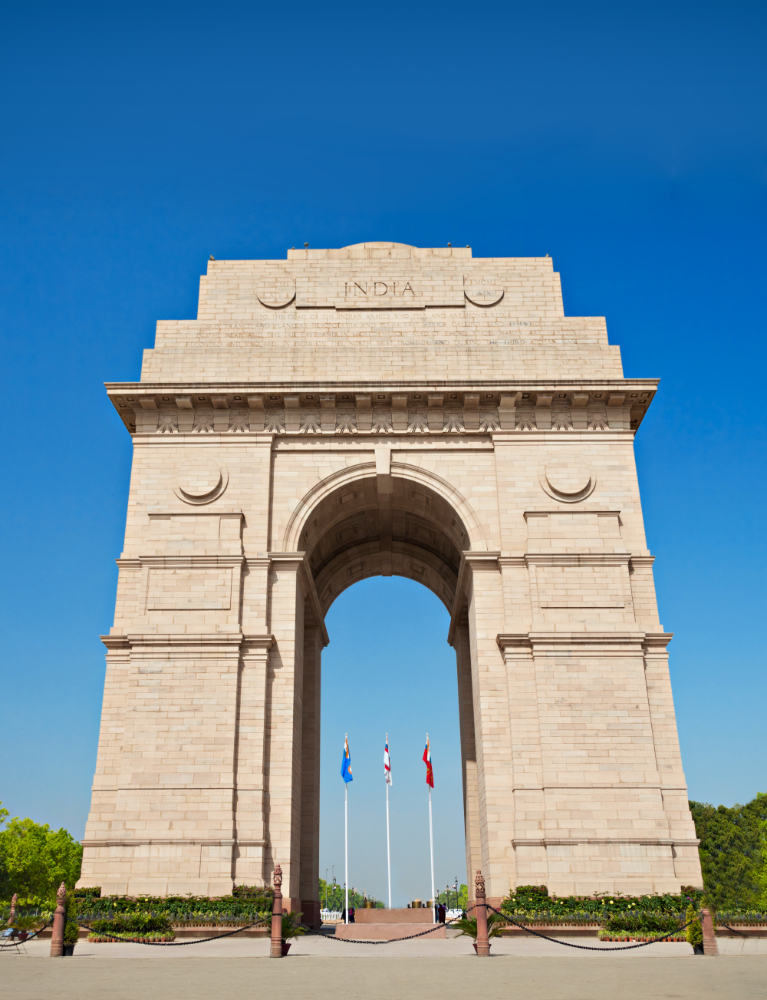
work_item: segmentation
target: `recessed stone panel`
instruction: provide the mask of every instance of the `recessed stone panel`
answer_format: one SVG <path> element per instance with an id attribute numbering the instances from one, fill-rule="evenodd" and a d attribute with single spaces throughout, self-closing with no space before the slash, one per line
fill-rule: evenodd
<path id="1" fill-rule="evenodd" d="M 231 609 L 232 583 L 232 572 L 231 568 L 169 569 L 151 567 L 149 571 L 147 602 L 147 611 L 172 610 L 227 610 Z"/>

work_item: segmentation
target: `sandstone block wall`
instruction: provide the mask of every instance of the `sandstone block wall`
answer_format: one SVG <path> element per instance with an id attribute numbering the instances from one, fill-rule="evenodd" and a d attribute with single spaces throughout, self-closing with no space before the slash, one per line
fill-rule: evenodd
<path id="1" fill-rule="evenodd" d="M 659 621 L 633 452 L 633 438 L 658 386 L 656 380 L 623 378 L 618 347 L 609 345 L 603 318 L 565 318 L 559 281 L 549 258 L 474 259 L 469 248 L 423 249 L 396 244 L 365 244 L 338 250 L 290 250 L 286 261 L 212 261 L 201 283 L 198 319 L 160 322 L 139 383 L 111 383 L 107 390 L 134 441 L 134 459 L 114 623 L 109 635 L 103 717 L 81 883 L 117 893 L 225 893 L 236 882 L 264 884 L 279 861 L 289 905 L 317 918 L 321 661 L 327 609 L 344 589 L 369 575 L 403 575 L 429 586 L 448 608 L 457 665 L 468 869 L 483 868 L 491 900 L 519 884 L 546 882 L 551 892 L 662 892 L 701 882 L 696 843 L 687 801 L 668 670 L 668 635 Z"/>

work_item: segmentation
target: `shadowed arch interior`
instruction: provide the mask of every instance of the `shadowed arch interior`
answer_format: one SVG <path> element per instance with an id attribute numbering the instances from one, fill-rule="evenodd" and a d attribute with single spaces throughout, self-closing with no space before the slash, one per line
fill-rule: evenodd
<path id="1" fill-rule="evenodd" d="M 360 580 L 374 576 L 401 576 L 420 582 L 437 595 L 451 612 L 453 606 L 462 552 L 470 546 L 469 534 L 462 520 L 449 503 L 426 485 L 396 476 L 388 477 L 382 487 L 375 475 L 342 485 L 321 500 L 307 520 L 300 535 L 300 548 L 306 552 L 323 615 L 341 592 Z"/>

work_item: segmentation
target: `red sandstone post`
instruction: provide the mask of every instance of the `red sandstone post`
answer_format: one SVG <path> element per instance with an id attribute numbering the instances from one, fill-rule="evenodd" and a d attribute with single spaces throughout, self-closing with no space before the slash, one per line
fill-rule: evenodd
<path id="1" fill-rule="evenodd" d="M 281 890 L 282 880 L 282 874 L 280 865 L 276 865 L 273 878 L 274 886 L 274 895 L 272 917 L 270 958 L 283 957 L 282 950 L 282 894 Z"/>
<path id="2" fill-rule="evenodd" d="M 490 953 L 490 948 L 487 923 L 486 896 L 484 879 L 480 870 L 477 870 L 475 880 L 475 905 L 477 921 L 477 937 L 476 941 L 478 957 L 488 957 Z"/>
<path id="3" fill-rule="evenodd" d="M 57 906 L 54 913 L 50 953 L 50 957 L 62 957 L 64 953 L 65 905 L 66 899 L 66 888 L 64 882 L 62 882 L 57 892 Z"/>
<path id="4" fill-rule="evenodd" d="M 709 910 L 705 907 L 701 912 L 701 920 L 703 940 L 703 947 L 704 955 L 714 956 L 718 956 L 718 946 L 712 918 Z"/>

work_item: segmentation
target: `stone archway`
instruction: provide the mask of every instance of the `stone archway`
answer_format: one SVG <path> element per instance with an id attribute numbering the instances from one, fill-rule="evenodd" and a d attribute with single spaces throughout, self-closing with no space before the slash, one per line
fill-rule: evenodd
<path id="1" fill-rule="evenodd" d="M 376 446 L 376 463 L 361 463 L 316 484 L 300 502 L 289 521 L 285 536 L 285 547 L 299 543 L 301 558 L 297 582 L 299 602 L 305 604 L 297 616 L 297 648 L 303 649 L 299 668 L 302 710 L 300 735 L 296 736 L 295 758 L 301 761 L 300 877 L 298 886 L 291 880 L 289 863 L 287 881 L 304 910 L 312 913 L 319 872 L 319 742 L 321 651 L 325 638 L 321 623 L 334 600 L 353 584 L 372 576 L 402 576 L 426 586 L 442 601 L 452 618 L 451 639 L 456 646 L 464 797 L 464 817 L 468 871 L 481 863 L 473 699 L 465 595 L 467 558 L 472 561 L 471 544 L 484 548 L 484 540 L 470 503 L 439 476 L 403 463 L 391 463 L 390 445 Z"/>
<path id="2" fill-rule="evenodd" d="M 197 320 L 159 323 L 155 348 L 146 352 L 140 382 L 108 384 L 108 393 L 134 442 L 134 458 L 113 628 L 103 637 L 108 653 L 98 757 L 80 883 L 114 893 L 228 893 L 236 883 L 265 884 L 279 861 L 289 903 L 309 915 L 317 905 L 319 680 L 325 613 L 340 591 L 365 576 L 399 574 L 423 581 L 449 608 L 458 673 L 468 868 L 484 870 L 489 899 L 499 901 L 514 885 L 546 883 L 552 893 L 665 892 L 702 883 L 667 670 L 669 635 L 659 621 L 632 444 L 658 385 L 653 379 L 626 379 L 602 318 L 566 318 L 551 258 L 474 259 L 469 248 L 424 249 L 391 243 L 372 243 L 332 250 L 290 250 L 286 261 L 211 261 L 201 283 Z"/>

